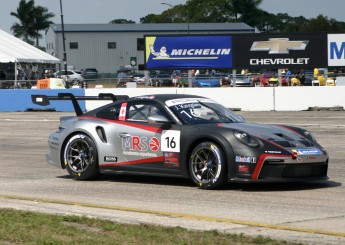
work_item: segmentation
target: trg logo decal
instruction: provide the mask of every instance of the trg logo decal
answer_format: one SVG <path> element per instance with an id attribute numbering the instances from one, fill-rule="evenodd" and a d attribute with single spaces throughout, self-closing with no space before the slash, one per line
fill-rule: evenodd
<path id="1" fill-rule="evenodd" d="M 307 45 L 309 41 L 304 40 L 300 41 L 291 41 L 287 38 L 271 38 L 267 41 L 254 41 L 252 45 L 250 51 L 266 51 L 270 54 L 289 54 L 290 49 L 291 50 L 305 50 Z"/>

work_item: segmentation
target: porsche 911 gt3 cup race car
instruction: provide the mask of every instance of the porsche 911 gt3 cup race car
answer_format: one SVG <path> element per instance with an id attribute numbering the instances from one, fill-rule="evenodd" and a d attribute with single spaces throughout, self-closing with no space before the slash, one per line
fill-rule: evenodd
<path id="1" fill-rule="evenodd" d="M 123 173 L 191 178 L 200 188 L 209 189 L 217 188 L 228 182 L 269 182 L 323 180 L 328 178 L 327 173 L 329 157 L 326 151 L 309 132 L 302 128 L 285 125 L 273 125 L 246 123 L 244 119 L 211 99 L 194 95 L 180 94 L 161 94 L 132 97 L 102 93 L 98 96 L 83 96 L 77 97 L 68 93 L 62 93 L 57 96 L 32 95 L 33 102 L 40 105 L 48 105 L 50 100 L 72 100 L 77 116 L 61 117 L 59 128 L 49 136 L 49 150 L 46 154 L 48 163 L 67 169 L 70 175 L 79 180 L 91 179 L 105 173 Z M 112 99 L 112 103 L 84 113 L 79 106 L 78 100 L 97 100 Z"/>

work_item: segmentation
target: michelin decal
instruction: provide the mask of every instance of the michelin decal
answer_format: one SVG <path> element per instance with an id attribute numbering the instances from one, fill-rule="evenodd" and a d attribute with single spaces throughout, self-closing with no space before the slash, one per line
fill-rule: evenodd
<path id="1" fill-rule="evenodd" d="M 147 69 L 178 68 L 182 69 L 185 68 L 191 68 L 195 69 L 200 68 L 208 68 L 212 69 L 219 68 L 232 68 L 232 36 L 145 36 L 145 42 L 146 48 L 145 55 L 146 67 Z"/>

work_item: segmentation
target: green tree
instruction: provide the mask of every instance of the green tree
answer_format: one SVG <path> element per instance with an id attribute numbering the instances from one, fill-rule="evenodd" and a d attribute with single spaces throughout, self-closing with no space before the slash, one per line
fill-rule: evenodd
<path id="1" fill-rule="evenodd" d="M 36 39 L 36 46 L 39 47 L 39 41 L 38 41 L 41 36 L 40 31 L 47 29 L 53 22 L 49 19 L 55 16 L 53 13 L 49 13 L 47 8 L 40 6 L 35 6 L 35 1 L 33 0 L 25 1 L 27 0 L 21 0 L 17 9 L 17 12 L 11 12 L 10 14 L 18 19 L 20 23 L 15 23 L 10 27 L 16 37 L 21 38 L 25 41 L 31 44 L 35 44 L 31 39 Z"/>
<path id="2" fill-rule="evenodd" d="M 39 38 L 43 37 L 42 36 L 40 33 L 40 31 L 45 30 L 48 28 L 49 28 L 50 24 L 53 24 L 53 22 L 49 20 L 55 16 L 53 13 L 48 12 L 48 10 L 46 7 L 38 6 L 34 8 L 34 21 L 33 26 L 35 30 L 36 43 L 36 47 L 40 46 L 39 45 Z"/>
<path id="3" fill-rule="evenodd" d="M 132 20 L 122 19 L 115 19 L 111 21 L 108 23 L 115 24 L 133 24 L 136 22 Z"/>
<path id="4" fill-rule="evenodd" d="M 272 14 L 259 8 L 263 0 L 187 0 L 185 4 L 173 6 L 164 11 L 160 15 L 150 14 L 140 19 L 140 23 L 210 23 L 243 22 L 252 27 L 256 28 L 261 32 L 288 32 L 292 33 L 303 32 L 316 32 L 323 31 L 340 33 L 345 31 L 345 22 L 339 22 L 334 19 L 329 19 L 321 15 L 316 18 L 306 19 L 304 16 L 292 17 L 285 13 Z"/>
<path id="5" fill-rule="evenodd" d="M 29 0 L 27 3 L 26 0 L 21 0 L 17 9 L 17 12 L 12 12 L 9 14 L 19 19 L 19 23 L 14 23 L 11 27 L 11 29 L 16 37 L 21 38 L 26 42 L 33 44 L 31 38 L 35 36 L 36 33 L 34 28 L 33 27 L 33 22 L 34 14 L 33 16 L 34 8 L 34 0 Z"/>

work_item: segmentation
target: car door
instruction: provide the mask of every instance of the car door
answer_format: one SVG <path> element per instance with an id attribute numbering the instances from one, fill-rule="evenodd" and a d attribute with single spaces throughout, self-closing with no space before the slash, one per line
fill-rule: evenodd
<path id="1" fill-rule="evenodd" d="M 119 121 L 121 121 L 121 127 L 117 127 L 115 135 L 116 141 L 116 147 L 122 147 L 116 151 L 121 151 L 121 156 L 118 162 L 115 166 L 118 170 L 154 173 L 171 174 L 179 169 L 179 144 L 180 134 L 179 127 L 173 121 L 162 105 L 152 100 L 141 100 L 132 102 L 122 102 L 119 117 Z M 148 123 L 148 117 L 158 115 L 163 116 L 172 122 L 169 128 L 165 128 L 162 123 Z"/>

